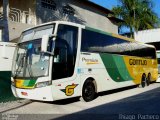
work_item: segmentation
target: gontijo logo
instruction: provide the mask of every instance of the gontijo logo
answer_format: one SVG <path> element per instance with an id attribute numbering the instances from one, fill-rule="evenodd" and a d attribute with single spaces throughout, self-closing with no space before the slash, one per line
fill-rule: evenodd
<path id="1" fill-rule="evenodd" d="M 85 62 L 87 64 L 99 64 L 99 61 L 98 60 L 93 58 L 91 59 L 87 59 L 83 57 L 82 60 L 82 62 Z"/>
<path id="2" fill-rule="evenodd" d="M 129 59 L 129 64 L 132 65 L 147 65 L 147 60 L 135 59 Z"/>

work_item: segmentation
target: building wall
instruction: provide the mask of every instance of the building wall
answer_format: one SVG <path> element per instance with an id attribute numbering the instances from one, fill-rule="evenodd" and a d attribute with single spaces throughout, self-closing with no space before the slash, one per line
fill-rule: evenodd
<path id="1" fill-rule="evenodd" d="M 2 13 L 3 9 L 3 2 L 4 1 L 0 0 L 0 13 Z"/>
<path id="2" fill-rule="evenodd" d="M 4 1 L 0 0 L 0 12 L 2 12 L 3 2 Z"/>
<path id="3" fill-rule="evenodd" d="M 51 21 L 56 20 L 62 20 L 74 22 L 82 24 L 99 29 L 103 30 L 104 31 L 118 34 L 118 26 L 112 23 L 106 16 L 107 15 L 101 12 L 98 12 L 98 10 L 91 6 L 87 6 L 87 5 L 81 3 L 74 0 L 54 0 L 54 1 L 56 4 L 56 9 L 52 10 L 47 8 L 42 7 L 41 4 L 41 0 L 37 0 L 36 10 L 37 20 L 37 24 L 41 24 L 42 23 Z M 73 8 L 75 9 L 75 13 L 74 15 L 70 14 L 64 14 L 62 8 L 68 4 Z"/>
<path id="4" fill-rule="evenodd" d="M 9 34 L 9 40 L 12 40 L 19 37 L 22 31 L 30 27 L 34 27 L 32 26 L 36 25 L 36 16 L 35 12 L 36 6 L 35 8 L 36 2 L 36 0 L 8 0 L 9 2 L 9 15 L 7 21 L 3 16 L 1 20 L 0 18 L 0 28 L 2 32 L 2 36 L 0 38 L 3 36 L 3 41 L 6 41 L 6 38 Z M 2 0 L 1 0 L 0 5 L 0 9 L 3 13 L 3 8 L 2 10 L 3 5 Z"/>
<path id="5" fill-rule="evenodd" d="M 72 5 L 76 10 L 77 12 L 78 10 L 78 14 L 82 20 L 83 20 L 85 25 L 99 29 L 100 29 L 107 32 L 118 34 L 118 26 L 112 23 L 106 16 L 106 14 L 99 12 L 98 11 L 98 10 L 92 7 L 88 7 L 87 5 L 83 5 L 79 3 L 78 4 L 74 1 L 71 0 L 71 3 L 69 4 L 73 3 L 73 5 Z"/>
<path id="6" fill-rule="evenodd" d="M 35 10 L 36 0 L 9 0 L 10 13 L 9 16 L 11 21 L 19 22 L 24 23 L 35 25 L 36 23 L 36 17 Z"/>
<path id="7" fill-rule="evenodd" d="M 135 32 L 137 33 L 134 33 L 135 40 L 146 43 L 160 42 L 160 28 L 158 29 L 153 29 L 141 31 Z"/>
<path id="8" fill-rule="evenodd" d="M 2 41 L 2 28 L 0 26 L 0 41 Z"/>
<path id="9" fill-rule="evenodd" d="M 4 1 L 0 0 L 0 41 L 2 41 L 2 37 L 3 33 L 2 32 L 3 28 L 2 23 L 2 19 L 3 15 L 2 17 L 3 9 L 3 2 Z"/>
<path id="10" fill-rule="evenodd" d="M 59 20 L 68 21 L 79 23 L 88 26 L 103 30 L 104 31 L 118 34 L 118 26 L 111 22 L 106 16 L 107 15 L 103 12 L 92 6 L 82 3 L 84 2 L 78 2 L 81 0 L 53 0 L 54 1 L 56 4 L 56 9 L 45 8 L 44 5 L 42 8 L 42 3 L 41 5 L 42 0 L 8 0 L 9 2 L 9 17 L 8 21 L 5 21 L 0 19 L 0 27 L 3 31 L 3 33 L 4 33 L 4 29 L 5 23 L 7 23 L 9 32 L 5 32 L 4 36 L 5 35 L 9 34 L 9 39 L 12 40 L 19 37 L 21 32 L 25 29 L 43 23 L 55 20 Z M 64 12 L 62 8 L 68 4 L 74 9 L 75 14 L 64 14 Z M 2 0 L 0 0 L 0 8 L 1 12 L 3 10 L 1 9 L 3 5 Z M 45 1 L 46 1 L 48 0 L 44 0 Z M 53 1 L 49 0 L 48 1 Z"/>
<path id="11" fill-rule="evenodd" d="M 9 28 L 9 36 L 11 40 L 17 40 L 17 38 L 19 38 L 21 34 L 21 32 L 28 28 L 35 26 L 33 25 L 21 23 L 10 21 L 8 22 Z"/>

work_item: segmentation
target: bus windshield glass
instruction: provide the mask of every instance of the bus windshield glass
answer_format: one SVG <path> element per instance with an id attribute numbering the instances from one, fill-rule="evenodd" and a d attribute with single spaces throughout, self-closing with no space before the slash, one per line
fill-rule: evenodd
<path id="1" fill-rule="evenodd" d="M 27 31 L 22 33 L 21 38 L 19 42 L 15 51 L 13 63 L 12 70 L 12 76 L 20 78 L 22 77 L 25 78 L 25 77 L 28 78 L 28 77 L 33 78 L 42 76 L 46 76 L 48 75 L 49 63 L 49 57 L 50 55 L 46 53 L 42 53 L 41 50 L 41 44 L 42 36 L 46 34 L 46 33 L 50 35 L 52 34 L 54 29 L 54 25 L 47 25 L 49 26 L 44 26 L 33 29 Z M 51 52 L 54 48 L 54 43 L 51 38 L 49 41 L 48 47 L 48 51 Z"/>

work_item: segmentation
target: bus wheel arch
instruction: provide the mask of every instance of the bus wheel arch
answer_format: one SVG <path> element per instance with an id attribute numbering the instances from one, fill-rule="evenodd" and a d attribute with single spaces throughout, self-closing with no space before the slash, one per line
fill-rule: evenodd
<path id="1" fill-rule="evenodd" d="M 95 99 L 97 92 L 97 84 L 94 78 L 90 77 L 86 79 L 83 84 L 82 89 L 81 95 L 83 100 L 83 101 L 88 102 L 93 100 L 94 99 Z"/>

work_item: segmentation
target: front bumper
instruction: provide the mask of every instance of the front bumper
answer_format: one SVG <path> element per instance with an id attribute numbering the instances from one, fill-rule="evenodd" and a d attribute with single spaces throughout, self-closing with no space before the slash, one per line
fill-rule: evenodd
<path id="1" fill-rule="evenodd" d="M 44 101 L 53 101 L 52 92 L 51 86 L 42 87 L 40 88 L 28 89 L 24 89 L 16 88 L 15 86 L 11 85 L 12 93 L 13 93 L 15 97 L 29 99 Z"/>

